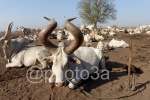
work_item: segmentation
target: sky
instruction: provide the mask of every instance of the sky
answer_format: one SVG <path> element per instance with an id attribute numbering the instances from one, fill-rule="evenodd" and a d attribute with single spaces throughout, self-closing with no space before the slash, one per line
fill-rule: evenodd
<path id="1" fill-rule="evenodd" d="M 0 0 L 0 31 L 5 31 L 7 27 L 10 22 L 14 22 L 13 30 L 16 30 L 17 27 L 19 27 L 23 26 L 29 28 L 35 28 L 35 29 L 39 28 L 41 29 L 48 25 L 50 22 L 44 19 L 43 17 L 53 18 L 57 21 L 58 25 L 58 27 L 62 28 L 64 24 L 64 22 L 66 18 L 77 17 L 77 19 L 71 22 L 78 26 L 83 24 L 83 22 L 78 13 L 77 5 L 80 0 Z M 117 19 L 115 20 L 110 20 L 109 23 L 103 24 L 99 24 L 99 26 L 106 27 L 104 26 L 112 25 L 116 25 L 120 27 L 127 26 L 149 25 L 150 25 L 150 0 L 114 0 L 115 8 L 117 11 Z"/>

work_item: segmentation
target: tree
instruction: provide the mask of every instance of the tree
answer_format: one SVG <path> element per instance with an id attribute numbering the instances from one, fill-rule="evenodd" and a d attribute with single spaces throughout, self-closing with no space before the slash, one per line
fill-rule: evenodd
<path id="1" fill-rule="evenodd" d="M 114 0 L 80 0 L 82 1 L 78 2 L 77 7 L 78 10 L 79 8 L 79 14 L 81 18 L 82 18 L 85 23 L 90 24 L 94 24 L 95 27 L 97 27 L 97 23 L 105 23 L 109 21 L 107 20 L 115 20 L 116 18 L 116 12 L 117 12 L 115 8 L 115 5 L 113 3 Z"/>

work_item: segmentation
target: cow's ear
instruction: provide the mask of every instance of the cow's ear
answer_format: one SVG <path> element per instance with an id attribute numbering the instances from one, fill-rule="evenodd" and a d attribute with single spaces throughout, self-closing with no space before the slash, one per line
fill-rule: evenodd
<path id="1" fill-rule="evenodd" d="M 81 62 L 78 58 L 74 57 L 69 57 L 69 60 L 74 63 L 81 64 Z"/>
<path id="2" fill-rule="evenodd" d="M 47 62 L 53 61 L 54 57 L 53 56 L 49 56 L 42 59 L 45 61 L 49 61 Z"/>

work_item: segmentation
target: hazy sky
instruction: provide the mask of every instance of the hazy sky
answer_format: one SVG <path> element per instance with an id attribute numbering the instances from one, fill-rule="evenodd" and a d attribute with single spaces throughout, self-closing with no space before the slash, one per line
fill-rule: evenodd
<path id="1" fill-rule="evenodd" d="M 81 25 L 82 23 L 82 19 L 79 17 L 77 7 L 77 3 L 81 0 L 0 0 L 0 31 L 4 31 L 10 22 L 14 22 L 13 30 L 16 30 L 16 27 L 25 26 L 23 27 L 38 28 L 42 28 L 46 26 L 49 22 L 43 18 L 45 16 L 51 18 L 56 18 L 54 19 L 58 22 L 58 26 L 61 28 L 63 25 L 65 19 L 67 18 L 74 17 L 78 17 L 77 19 L 72 22 L 76 25 Z M 118 12 L 117 13 L 117 19 L 113 21 L 109 21 L 109 23 L 105 24 L 100 24 L 100 26 L 112 25 L 123 26 L 135 26 L 147 24 L 150 24 L 150 0 L 113 0 L 115 1 L 114 3 Z"/>

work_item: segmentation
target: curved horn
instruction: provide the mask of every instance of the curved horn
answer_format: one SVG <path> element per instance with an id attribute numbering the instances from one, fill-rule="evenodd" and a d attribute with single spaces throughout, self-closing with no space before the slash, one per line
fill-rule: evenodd
<path id="1" fill-rule="evenodd" d="M 0 38 L 0 41 L 2 41 L 10 38 L 12 26 L 13 26 L 13 22 L 11 22 L 8 27 L 6 31 L 4 36 Z"/>
<path id="2" fill-rule="evenodd" d="M 66 20 L 65 23 L 65 27 L 64 28 L 69 31 L 71 32 L 74 37 L 74 41 L 68 46 L 64 48 L 64 52 L 69 55 L 72 53 L 78 48 L 82 45 L 83 41 L 83 34 L 82 33 L 76 26 L 69 22 L 77 18 L 76 16 L 75 18 L 71 18 Z"/>
<path id="3" fill-rule="evenodd" d="M 38 37 L 40 42 L 49 52 L 53 54 L 54 53 L 55 53 L 58 47 L 59 46 L 57 46 L 50 42 L 49 37 L 49 36 L 57 26 L 57 22 L 53 19 L 48 18 L 44 17 L 46 19 L 52 23 L 50 24 L 40 31 L 42 32 L 39 33 L 39 37 Z"/>

